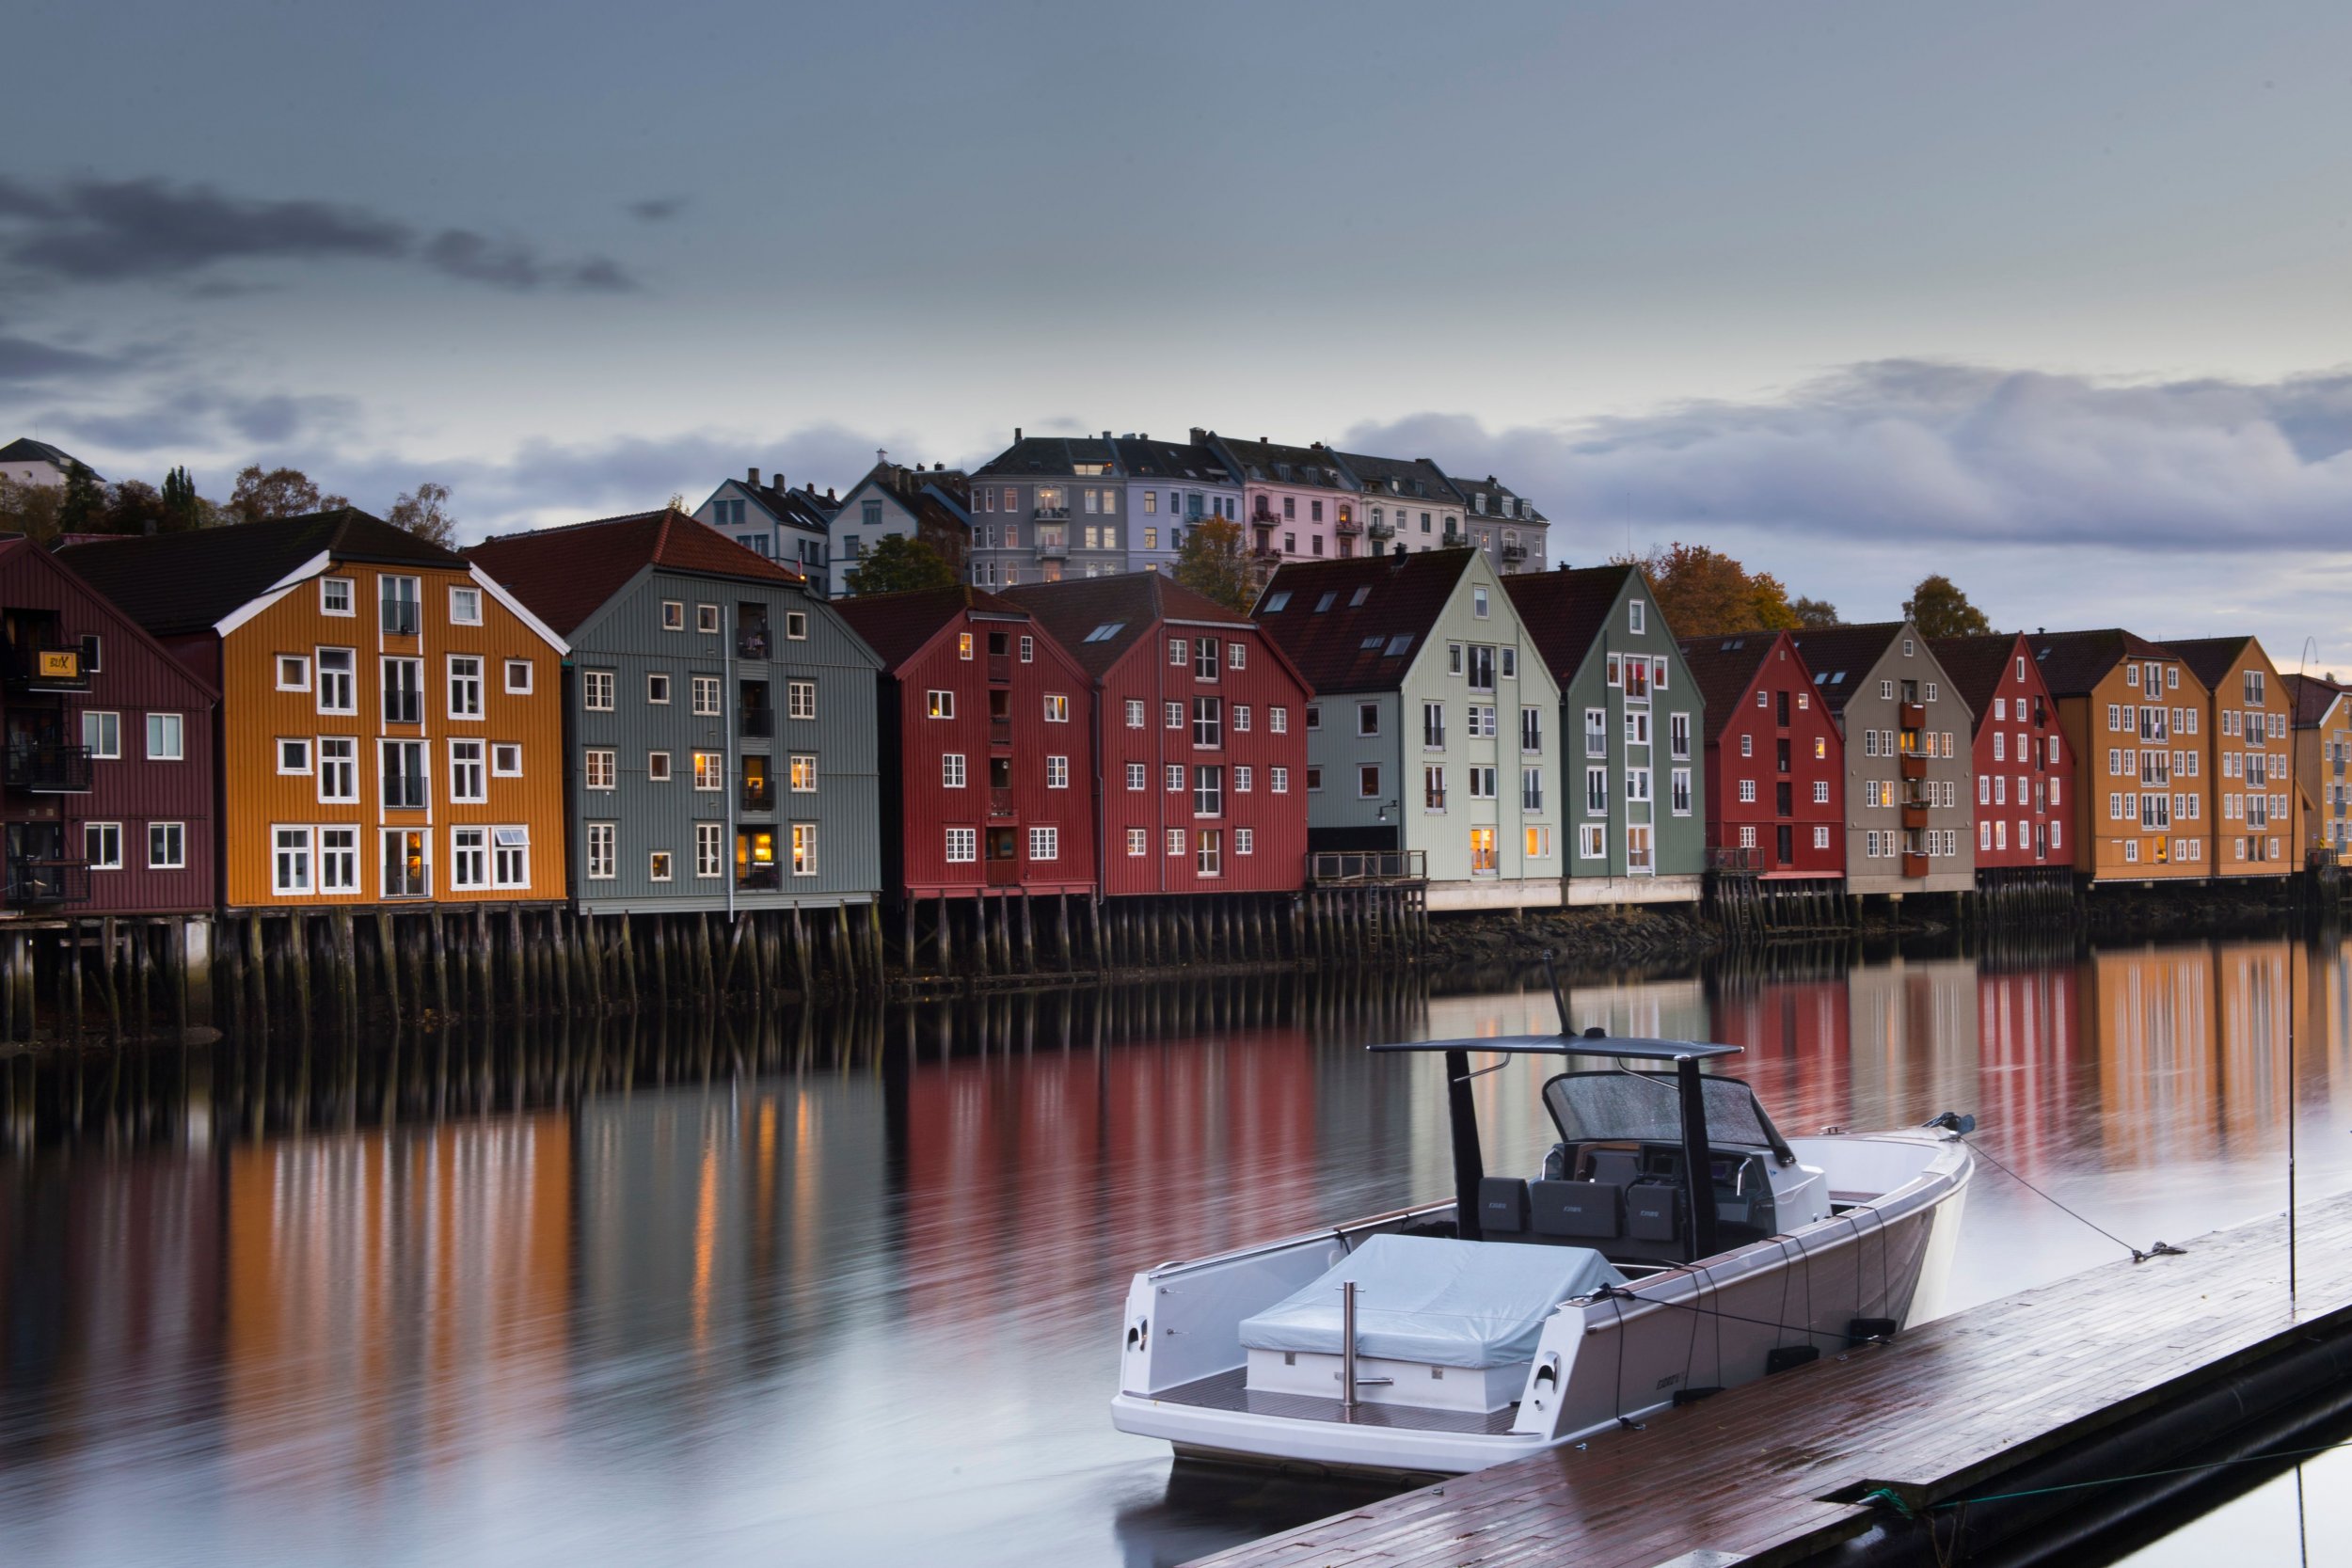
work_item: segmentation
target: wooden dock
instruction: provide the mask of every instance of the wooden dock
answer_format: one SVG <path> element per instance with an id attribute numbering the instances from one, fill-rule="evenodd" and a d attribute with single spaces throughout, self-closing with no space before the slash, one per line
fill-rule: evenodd
<path id="1" fill-rule="evenodd" d="M 1468 1568 L 1571 1563 L 1578 1568 L 1725 1568 L 1736 1563 L 1951 1561 L 2062 1517 L 2074 1528 L 2118 1503 L 2118 1488 L 2079 1484 L 2209 1459 L 2235 1436 L 2239 1452 L 2275 1442 L 2313 1417 L 2315 1401 L 2352 1402 L 2352 1196 L 2306 1202 L 2299 1211 L 2296 1304 L 2290 1307 L 2285 1217 L 2183 1240 L 2184 1256 L 2118 1261 L 1646 1419 L 1645 1425 L 1420 1489 L 1203 1560 L 1216 1568 Z M 2079 1486 L 2022 1499 L 2024 1489 Z M 1863 1497 L 1883 1487 L 1902 1505 Z"/>

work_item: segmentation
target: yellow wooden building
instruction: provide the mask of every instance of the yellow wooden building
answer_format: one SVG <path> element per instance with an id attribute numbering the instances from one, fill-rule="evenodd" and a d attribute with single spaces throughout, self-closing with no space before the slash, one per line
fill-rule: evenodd
<path id="1" fill-rule="evenodd" d="M 2209 835 L 2214 793 L 2202 749 L 2209 693 L 2176 652 L 2126 631 L 2114 629 L 2030 635 L 2026 640 L 2058 707 L 2060 725 L 2079 759 L 2073 828 L 2075 875 L 2091 882 L 2198 879 L 2211 876 Z"/>
<path id="2" fill-rule="evenodd" d="M 2294 771 L 2293 699 L 2288 686 L 2256 638 L 2240 636 L 2168 642 L 2208 690 L 2202 737 L 2204 772 L 2209 776 L 2213 801 L 2208 857 L 2217 879 L 2283 875 L 2301 868 L 2302 816 Z"/>
<path id="3" fill-rule="evenodd" d="M 2322 852 L 2341 864 L 2352 864 L 2352 691 L 2328 676 L 2290 674 L 2282 677 L 2294 700 L 2294 776 L 2308 808 L 2296 840 L 2307 853 Z"/>

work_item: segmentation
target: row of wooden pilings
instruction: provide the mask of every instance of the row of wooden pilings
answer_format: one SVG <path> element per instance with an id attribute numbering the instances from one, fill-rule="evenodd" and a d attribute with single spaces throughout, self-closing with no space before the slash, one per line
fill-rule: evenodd
<path id="1" fill-rule="evenodd" d="M 113 1036 L 183 1029 L 211 1021 L 209 954 L 214 921 L 206 915 L 112 917 L 0 926 L 0 1046 L 29 1044 L 45 1036 L 68 1037 L 95 1033 Z"/>
<path id="2" fill-rule="evenodd" d="M 1856 923 L 1855 912 L 1839 879 L 1765 879 L 1744 871 L 1716 871 L 1708 873 L 1706 893 L 1708 910 L 1734 939 L 1821 934 L 1851 929 Z"/>

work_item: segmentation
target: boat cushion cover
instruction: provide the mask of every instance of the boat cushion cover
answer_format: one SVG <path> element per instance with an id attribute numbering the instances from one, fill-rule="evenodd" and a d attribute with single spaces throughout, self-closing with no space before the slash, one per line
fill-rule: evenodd
<path id="1" fill-rule="evenodd" d="M 1245 1349 L 1341 1354 L 1343 1283 L 1352 1280 L 1358 1285 L 1358 1353 L 1362 1355 L 1447 1367 L 1486 1369 L 1531 1359 L 1547 1318 L 1561 1302 L 1625 1280 L 1599 1252 L 1587 1248 L 1381 1234 L 1373 1236 L 1308 1286 L 1239 1324 Z"/>

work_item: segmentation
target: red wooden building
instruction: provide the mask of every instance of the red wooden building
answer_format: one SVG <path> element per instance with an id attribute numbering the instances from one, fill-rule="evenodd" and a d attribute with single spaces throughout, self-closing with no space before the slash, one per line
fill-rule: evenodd
<path id="1" fill-rule="evenodd" d="M 844 599 L 834 606 L 882 659 L 880 725 L 884 887 L 900 900 L 972 896 L 988 891 L 1093 895 L 1097 885 L 1090 764 L 1094 754 L 1091 678 L 1021 606 L 975 588 L 959 586 Z"/>
<path id="2" fill-rule="evenodd" d="M 1977 794 L 1977 866 L 1980 886 L 1989 873 L 2038 868 L 2072 871 L 2074 847 L 2066 841 L 2074 809 L 2075 756 L 2059 725 L 2056 701 L 2045 685 L 2042 667 L 2022 634 L 1989 635 L 1932 639 L 1930 644 L 1959 694 L 1975 716 L 1972 755 Z"/>
<path id="3" fill-rule="evenodd" d="M 1104 895 L 1297 891 L 1304 885 L 1307 846 L 1305 706 L 1313 693 L 1295 665 L 1249 619 L 1151 571 L 1009 588 L 1003 596 L 1026 609 L 1090 676 L 1099 759 L 1093 771 Z"/>
<path id="4" fill-rule="evenodd" d="M 1682 640 L 1680 647 L 1705 702 L 1707 844 L 1719 862 L 1779 879 L 1844 877 L 1844 744 L 1835 718 L 1815 689 L 1810 669 L 1787 633 L 1756 632 L 1729 637 Z"/>
<path id="5" fill-rule="evenodd" d="M 0 820 L 6 849 L 6 912 L 10 917 L 187 914 L 215 907 L 215 691 L 116 607 L 49 553 L 19 536 L 0 539 L 0 715 L 7 745 Z"/>

